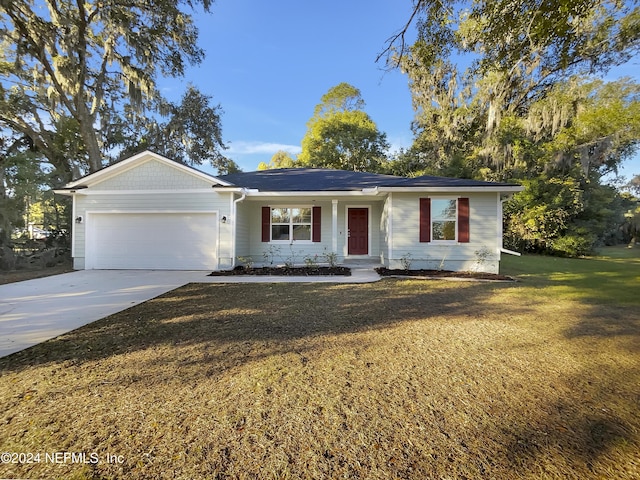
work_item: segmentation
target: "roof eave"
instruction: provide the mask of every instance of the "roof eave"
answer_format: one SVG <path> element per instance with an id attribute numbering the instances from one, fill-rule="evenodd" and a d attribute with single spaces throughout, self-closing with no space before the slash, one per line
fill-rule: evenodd
<path id="1" fill-rule="evenodd" d="M 373 195 L 370 193 L 366 193 L 361 190 L 345 190 L 323 191 L 262 191 L 255 189 L 247 190 L 247 197 L 289 197 L 293 196 L 300 197 L 308 196 L 319 197 L 352 196 Z"/>
<path id="2" fill-rule="evenodd" d="M 381 192 L 393 193 L 395 192 L 402 193 L 417 193 L 422 192 L 426 193 L 473 192 L 519 192 L 524 190 L 524 187 L 517 185 L 495 185 L 479 186 L 467 186 L 431 187 L 427 186 L 413 187 L 380 187 L 377 189 Z"/>
<path id="3" fill-rule="evenodd" d="M 78 191 L 86 190 L 87 188 L 86 186 L 82 185 L 83 186 L 65 188 L 53 189 L 53 192 L 56 194 L 69 196 L 73 196 L 75 194 L 80 192 Z"/>

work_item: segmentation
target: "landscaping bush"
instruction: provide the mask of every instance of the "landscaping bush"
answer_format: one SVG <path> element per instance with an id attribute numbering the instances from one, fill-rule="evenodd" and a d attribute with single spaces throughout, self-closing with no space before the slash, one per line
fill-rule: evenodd
<path id="1" fill-rule="evenodd" d="M 551 243 L 550 253 L 561 256 L 574 257 L 586 256 L 592 254 L 596 243 L 596 239 L 595 235 L 589 233 L 584 229 L 577 229 L 573 232 L 553 240 Z"/>

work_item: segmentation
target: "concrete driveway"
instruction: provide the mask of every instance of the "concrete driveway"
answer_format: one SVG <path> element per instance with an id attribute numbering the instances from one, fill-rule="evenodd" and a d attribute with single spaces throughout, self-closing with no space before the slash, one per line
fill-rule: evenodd
<path id="1" fill-rule="evenodd" d="M 0 357 L 22 350 L 143 302 L 188 283 L 258 283 L 291 282 L 362 283 L 378 281 L 380 278 L 371 265 L 352 268 L 352 276 L 300 277 L 266 276 L 251 276 L 209 277 L 205 271 L 96 270 L 86 270 L 4 285 L 0 285 Z"/>
<path id="2" fill-rule="evenodd" d="M 145 301 L 190 282 L 206 282 L 208 272 L 184 271 L 99 270 L 87 270 L 9 284 L 0 286 L 0 357 L 19 351 Z"/>

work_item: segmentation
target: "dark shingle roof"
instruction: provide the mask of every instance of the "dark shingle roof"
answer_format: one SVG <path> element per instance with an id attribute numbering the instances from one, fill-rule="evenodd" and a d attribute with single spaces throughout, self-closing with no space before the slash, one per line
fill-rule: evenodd
<path id="1" fill-rule="evenodd" d="M 499 183 L 462 179 L 431 176 L 425 176 L 410 178 L 370 173 L 325 169 L 290 168 L 237 173 L 217 177 L 238 187 L 278 192 L 285 191 L 293 192 L 300 191 L 352 191 L 375 187 L 481 187 L 514 186 L 514 184 Z"/>

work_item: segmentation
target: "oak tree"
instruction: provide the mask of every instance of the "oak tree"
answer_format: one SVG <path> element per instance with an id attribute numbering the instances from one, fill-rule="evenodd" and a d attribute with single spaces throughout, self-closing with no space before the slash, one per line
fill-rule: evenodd
<path id="1" fill-rule="evenodd" d="M 65 169 L 68 177 L 74 176 L 73 167 L 92 172 L 101 168 L 110 146 L 108 137 L 115 117 L 125 113 L 125 107 L 137 114 L 152 117 L 162 104 L 156 83 L 160 76 L 182 77 L 188 64 L 199 64 L 205 54 L 197 45 L 198 32 L 189 11 L 198 7 L 209 10 L 213 0 L 88 0 L 81 2 L 70 0 L 1 0 L 0 8 L 0 126 L 28 136 L 35 146 L 55 167 Z M 79 162 L 70 166 L 69 159 L 55 145 L 55 137 L 61 122 L 76 132 L 78 147 L 74 158 Z"/>
<path id="2" fill-rule="evenodd" d="M 386 152 L 389 147 L 385 134 L 379 131 L 376 124 L 363 110 L 365 103 L 358 89 L 346 83 L 341 83 L 328 91 L 315 108 L 314 114 L 307 124 L 308 129 L 302 141 L 302 150 L 297 160 L 300 166 L 374 172 L 379 171 L 386 158 Z"/>

